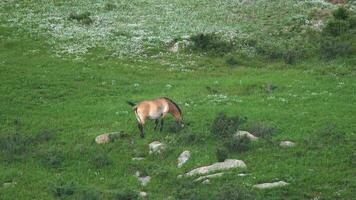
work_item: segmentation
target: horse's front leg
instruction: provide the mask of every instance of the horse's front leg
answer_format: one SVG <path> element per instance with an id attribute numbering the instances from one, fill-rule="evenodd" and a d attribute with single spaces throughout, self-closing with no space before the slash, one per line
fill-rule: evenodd
<path id="1" fill-rule="evenodd" d="M 140 131 L 140 134 L 141 138 L 144 138 L 144 131 L 143 124 L 139 123 L 138 122 L 138 127 Z"/>
<path id="2" fill-rule="evenodd" d="M 164 118 L 161 119 L 160 128 L 160 132 L 162 132 L 163 128 Z"/>

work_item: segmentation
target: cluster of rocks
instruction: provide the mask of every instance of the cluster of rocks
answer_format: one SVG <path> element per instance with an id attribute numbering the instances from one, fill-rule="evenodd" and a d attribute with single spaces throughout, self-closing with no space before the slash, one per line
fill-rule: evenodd
<path id="1" fill-rule="evenodd" d="M 232 159 L 227 159 L 222 162 L 217 162 L 210 165 L 200 167 L 193 169 L 186 173 L 178 176 L 178 178 L 195 176 L 197 175 L 200 176 L 193 181 L 195 182 L 200 182 L 204 184 L 209 184 L 211 178 L 221 177 L 224 175 L 224 171 L 236 168 L 240 168 L 243 169 L 247 168 L 246 164 L 242 160 Z M 107 133 L 100 135 L 95 138 L 95 142 L 99 144 L 107 143 L 119 138 L 122 138 L 122 132 L 115 132 L 111 133 Z M 166 144 L 162 143 L 158 141 L 154 141 L 149 144 L 149 154 L 159 154 L 163 152 L 166 148 Z M 283 181 L 277 181 L 279 182 L 266 183 L 262 183 L 254 185 L 253 188 L 261 189 L 265 189 L 285 186 L 289 184 Z M 177 163 L 177 167 L 180 168 L 189 160 L 191 156 L 191 152 L 189 150 L 185 150 L 178 156 Z M 235 138 L 246 137 L 252 141 L 257 141 L 259 138 L 248 132 L 239 130 L 234 135 Z M 145 186 L 150 182 L 151 178 L 150 176 L 143 175 L 138 171 L 136 171 L 135 175 L 143 187 Z M 296 144 L 290 141 L 281 141 L 279 145 L 284 148 L 294 147 Z M 135 157 L 131 159 L 134 161 L 140 161 L 146 159 L 142 157 Z M 147 193 L 142 191 L 138 194 L 142 197 L 147 197 Z M 243 177 L 249 174 L 240 173 L 237 175 Z"/>

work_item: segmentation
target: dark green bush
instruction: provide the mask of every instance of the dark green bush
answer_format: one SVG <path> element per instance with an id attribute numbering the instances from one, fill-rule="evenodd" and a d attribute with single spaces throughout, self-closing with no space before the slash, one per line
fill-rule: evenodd
<path id="1" fill-rule="evenodd" d="M 350 23 L 348 21 L 342 20 L 329 20 L 323 30 L 323 32 L 324 34 L 334 36 L 334 37 L 339 36 L 348 32 L 350 28 Z"/>
<path id="2" fill-rule="evenodd" d="M 74 194 L 76 190 L 76 185 L 72 182 L 64 182 L 63 180 L 59 180 L 58 182 L 53 184 L 51 188 L 53 193 L 55 197 L 60 197 L 69 196 Z"/>
<path id="3" fill-rule="evenodd" d="M 321 43 L 320 49 L 323 56 L 324 57 L 328 59 L 337 57 L 338 56 L 342 56 L 349 55 L 351 52 L 352 54 L 352 46 L 351 42 L 346 40 L 342 40 L 341 38 L 327 37 L 325 37 L 323 41 Z"/>
<path id="4" fill-rule="evenodd" d="M 241 137 L 235 137 L 225 142 L 225 145 L 227 149 L 231 152 L 238 152 L 240 153 L 246 151 L 250 148 L 250 139 L 245 136 Z"/>
<path id="5" fill-rule="evenodd" d="M 237 59 L 235 57 L 231 56 L 230 56 L 225 60 L 227 61 L 225 61 L 228 65 L 233 66 L 237 65 L 239 63 Z"/>
<path id="6" fill-rule="evenodd" d="M 105 10 L 110 11 L 111 11 L 117 8 L 117 6 L 115 4 L 111 3 L 106 3 L 104 7 Z"/>
<path id="7" fill-rule="evenodd" d="M 218 161 L 218 162 L 222 162 L 226 160 L 228 157 L 228 152 L 226 148 L 218 148 L 216 151 L 216 157 Z"/>
<path id="8" fill-rule="evenodd" d="M 285 63 L 291 65 L 295 64 L 299 56 L 299 52 L 297 50 L 293 49 L 288 49 L 290 50 L 286 50 L 283 55 L 283 59 Z"/>
<path id="9" fill-rule="evenodd" d="M 169 122 L 168 125 L 168 132 L 173 133 L 178 133 L 180 132 L 185 128 L 183 127 L 177 123 L 175 122 Z"/>
<path id="10" fill-rule="evenodd" d="M 43 149 L 39 151 L 38 156 L 39 158 L 45 166 L 52 168 L 57 168 L 61 166 L 65 158 L 65 157 L 62 151 L 58 148 L 54 147 L 51 147 L 47 149 Z"/>
<path id="11" fill-rule="evenodd" d="M 204 140 L 203 136 L 201 136 L 201 134 L 194 133 L 190 131 L 186 131 L 188 132 L 183 132 L 183 133 L 179 135 L 179 141 L 180 141 L 187 144 L 195 144 L 200 142 Z"/>
<path id="12" fill-rule="evenodd" d="M 102 152 L 99 152 L 95 154 L 91 157 L 90 162 L 93 166 L 97 168 L 101 168 L 109 165 L 112 163 L 111 159 L 107 156 L 108 155 Z"/>
<path id="13" fill-rule="evenodd" d="M 340 20 L 345 20 L 349 18 L 349 11 L 344 7 L 341 7 L 337 8 L 337 9 L 333 11 L 333 15 L 335 19 Z"/>
<path id="14" fill-rule="evenodd" d="M 24 136 L 18 133 L 7 135 L 0 137 L 0 150 L 2 159 L 7 162 L 12 162 L 22 158 L 23 155 L 27 153 L 32 144 L 33 143 L 31 139 Z"/>
<path id="15" fill-rule="evenodd" d="M 261 122 L 255 122 L 257 123 L 253 123 L 249 128 L 249 132 L 256 136 L 256 137 L 260 137 L 264 138 L 272 136 L 276 131 L 276 128 L 274 126 Z"/>
<path id="16" fill-rule="evenodd" d="M 251 200 L 256 199 L 256 198 L 253 193 L 246 189 L 240 186 L 227 183 L 229 184 L 225 184 L 221 187 L 219 187 L 218 191 L 213 194 L 211 200 Z"/>
<path id="17" fill-rule="evenodd" d="M 247 121 L 247 118 L 238 116 L 230 117 L 229 117 L 224 113 L 219 113 L 212 123 L 211 130 L 210 130 L 213 135 L 221 137 L 228 137 L 235 133 L 239 128 L 241 125 Z"/>
<path id="18" fill-rule="evenodd" d="M 126 189 L 121 191 L 120 191 L 115 195 L 115 199 L 118 200 L 135 200 L 139 199 L 139 197 L 138 192 L 135 191 L 130 189 Z"/>
<path id="19" fill-rule="evenodd" d="M 77 199 L 82 200 L 99 200 L 100 198 L 100 193 L 97 189 L 93 188 L 85 188 L 81 190 L 79 194 Z"/>
<path id="20" fill-rule="evenodd" d="M 93 23 L 93 21 L 90 17 L 91 13 L 89 12 L 78 13 L 72 12 L 71 14 L 70 12 L 69 19 L 71 20 L 75 20 L 82 23 L 82 24 L 89 25 Z"/>
<path id="21" fill-rule="evenodd" d="M 180 182 L 176 184 L 174 193 L 173 194 L 176 200 L 203 200 L 202 195 L 201 196 L 196 188 L 196 184 L 189 181 L 183 181 L 185 182 Z"/>
<path id="22" fill-rule="evenodd" d="M 225 41 L 220 37 L 216 34 L 212 33 L 200 33 L 196 35 L 193 35 L 191 38 L 192 43 L 193 41 L 193 46 L 192 46 L 194 50 L 211 51 L 217 52 L 220 53 L 225 53 L 230 51 L 233 49 L 233 45 L 226 41 Z"/>

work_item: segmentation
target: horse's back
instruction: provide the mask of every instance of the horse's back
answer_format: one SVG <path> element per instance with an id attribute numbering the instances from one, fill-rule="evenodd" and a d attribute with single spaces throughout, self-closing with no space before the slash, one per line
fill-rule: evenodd
<path id="1" fill-rule="evenodd" d="M 140 102 L 137 106 L 137 113 L 143 117 L 147 117 L 151 119 L 156 119 L 160 118 L 163 114 L 167 113 L 169 109 L 169 106 L 167 102 L 162 98 L 158 98 L 160 99 L 157 99 L 149 101 L 144 101 Z"/>

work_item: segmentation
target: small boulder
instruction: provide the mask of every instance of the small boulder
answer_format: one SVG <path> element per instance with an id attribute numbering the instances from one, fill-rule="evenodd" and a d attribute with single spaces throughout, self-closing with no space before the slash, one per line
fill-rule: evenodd
<path id="1" fill-rule="evenodd" d="M 286 147 L 286 148 L 290 147 L 294 147 L 296 144 L 294 142 L 288 141 L 281 141 L 280 144 L 281 147 Z"/>
<path id="2" fill-rule="evenodd" d="M 289 184 L 290 183 L 287 183 L 283 181 L 277 181 L 279 182 L 267 183 L 257 184 L 253 186 L 254 188 L 261 189 L 268 189 L 272 188 L 285 186 Z"/>
<path id="3" fill-rule="evenodd" d="M 234 135 L 234 137 L 240 138 L 242 137 L 246 137 L 250 139 L 251 141 L 255 141 L 258 140 L 258 137 L 257 137 L 250 133 L 246 131 L 239 131 L 241 130 L 237 131 Z"/>
<path id="4" fill-rule="evenodd" d="M 135 175 L 138 179 L 143 187 L 144 186 L 145 186 L 150 182 L 151 178 L 150 176 L 141 176 L 139 171 L 136 171 Z"/>
<path id="5" fill-rule="evenodd" d="M 95 142 L 98 144 L 102 144 L 110 142 L 115 140 L 119 138 L 121 138 L 127 136 L 127 134 L 120 132 L 114 132 L 110 133 L 105 133 L 100 135 L 95 138 Z"/>
<path id="6" fill-rule="evenodd" d="M 145 159 L 142 157 L 135 157 L 131 159 L 133 160 L 131 161 L 140 161 Z"/>
<path id="7" fill-rule="evenodd" d="M 208 179 L 205 180 L 201 183 L 206 184 L 210 184 L 210 180 Z"/>
<path id="8" fill-rule="evenodd" d="M 18 183 L 16 182 L 6 182 L 4 183 L 3 184 L 4 189 L 5 188 L 14 186 Z"/>
<path id="9" fill-rule="evenodd" d="M 149 144 L 149 154 L 156 153 L 160 153 L 166 148 L 165 144 L 162 143 L 158 141 L 155 141 Z"/>
<path id="10" fill-rule="evenodd" d="M 202 174 L 207 174 L 215 171 L 232 169 L 235 168 L 246 168 L 246 164 L 243 161 L 234 159 L 227 159 L 223 162 L 218 162 L 208 166 L 205 166 L 194 169 L 189 172 L 188 172 L 183 176 L 192 176 Z"/>
<path id="11" fill-rule="evenodd" d="M 202 176 L 194 180 L 196 182 L 206 179 L 207 180 L 209 180 L 209 178 L 220 177 L 225 173 L 215 173 L 217 174 L 205 175 L 207 176 Z"/>
<path id="12" fill-rule="evenodd" d="M 178 168 L 181 168 L 184 163 L 187 162 L 190 157 L 191 153 L 190 155 L 190 151 L 186 150 L 187 151 L 183 151 L 178 158 Z"/>
<path id="13" fill-rule="evenodd" d="M 106 134 L 102 134 L 96 137 L 95 140 L 95 141 L 97 144 L 101 144 L 110 142 L 110 138 L 108 133 L 104 133 Z"/>
<path id="14" fill-rule="evenodd" d="M 143 198 L 147 197 L 147 193 L 143 191 L 140 191 L 139 194 L 139 196 Z"/>

